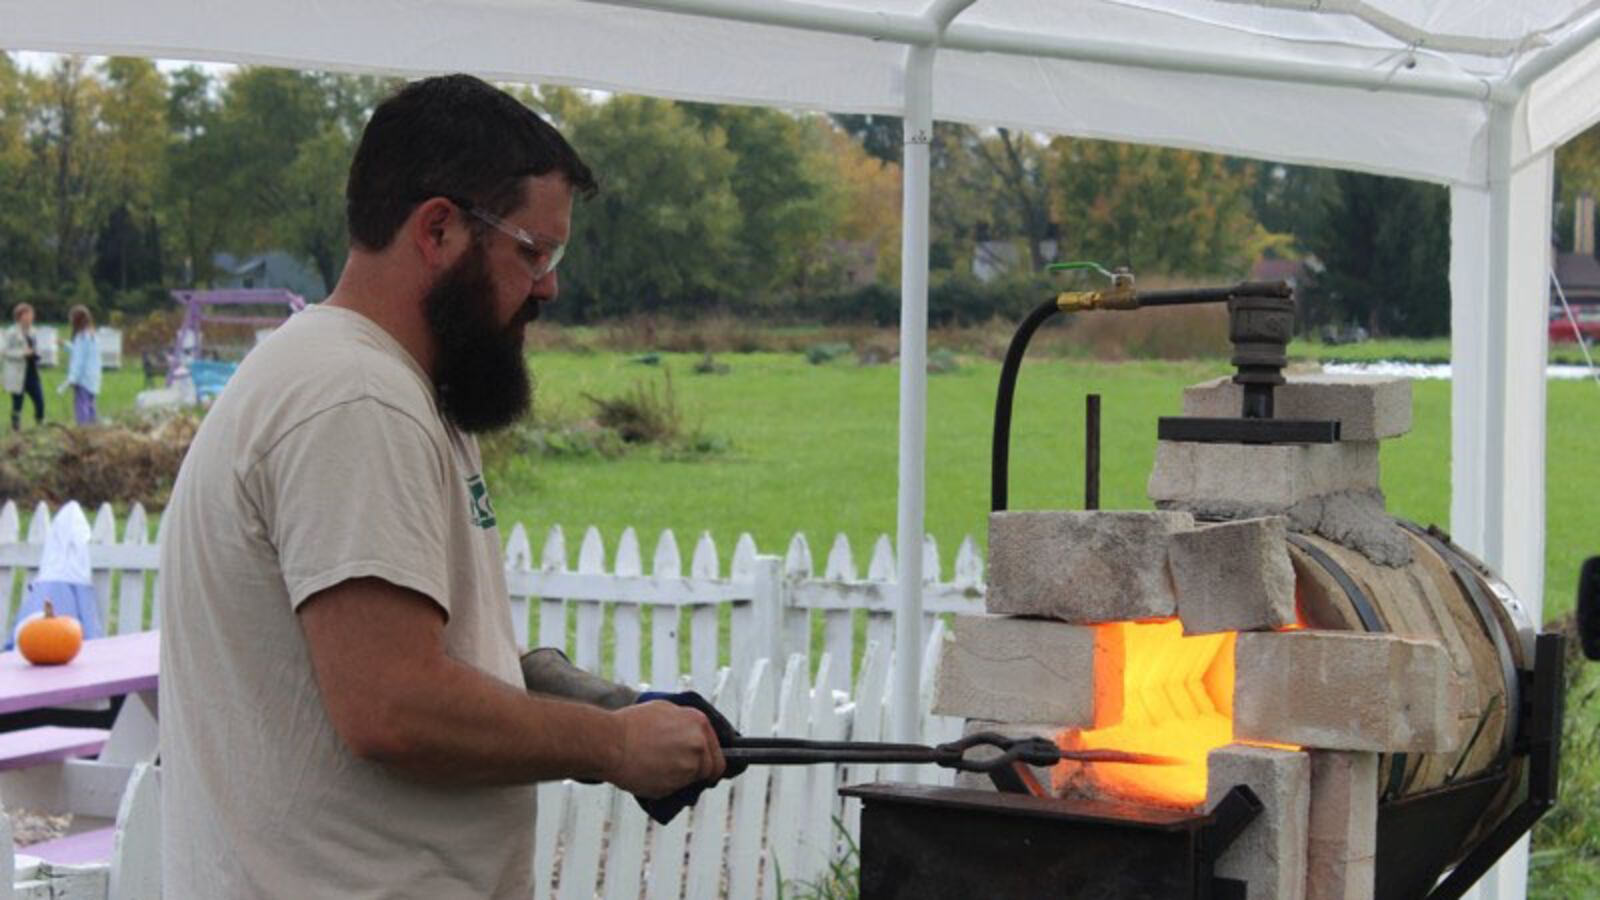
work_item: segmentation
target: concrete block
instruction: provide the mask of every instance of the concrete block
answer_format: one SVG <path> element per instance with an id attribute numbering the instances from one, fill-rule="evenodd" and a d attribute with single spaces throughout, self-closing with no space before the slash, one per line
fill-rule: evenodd
<path id="1" fill-rule="evenodd" d="M 1191 515 L 1180 512 L 1114 511 L 1019 511 L 991 513 L 989 575 L 985 606 L 990 613 L 1045 616 L 1076 624 L 1170 617 L 1176 613 L 1176 602 L 1167 568 L 1168 534 L 1194 528 Z"/>
<path id="2" fill-rule="evenodd" d="M 955 616 L 951 638 L 942 646 L 933 709 L 935 714 L 994 721 L 1052 723 L 1060 727 L 1093 727 L 1119 719 L 1122 711 L 1122 650 L 1120 629 L 1069 625 L 1049 620 L 978 616 Z M 1097 699 L 1096 685 L 1103 687 Z"/>
<path id="3" fill-rule="evenodd" d="M 1450 752 L 1459 748 L 1463 737 L 1450 685 L 1451 661 L 1439 643 L 1387 634 L 1301 630 L 1285 632 L 1248 632 L 1239 634 L 1235 648 L 1234 736 L 1241 740 L 1280 742 L 1321 749 L 1374 751 Z"/>
<path id="4" fill-rule="evenodd" d="M 1317 445 L 1253 445 L 1160 441 L 1148 488 L 1149 497 L 1162 509 L 1180 509 L 1232 518 L 1279 513 L 1313 497 L 1349 491 L 1371 491 L 1379 489 L 1379 455 L 1377 442 L 1345 442 Z"/>
<path id="5" fill-rule="evenodd" d="M 1409 432 L 1412 422 L 1412 388 L 1410 379 L 1379 375 L 1306 373 L 1286 375 L 1288 383 L 1274 390 L 1274 415 L 1280 418 L 1340 421 L 1342 441 L 1371 441 L 1397 437 Z M 1241 415 L 1243 392 L 1228 376 L 1185 388 L 1183 399 L 1183 415 L 1206 417 L 1237 417 Z"/>
<path id="6" fill-rule="evenodd" d="M 1050 724 L 1007 723 L 980 719 L 968 719 L 963 728 L 963 737 L 982 732 L 996 732 L 1008 738 L 1043 738 L 1055 743 L 1062 726 Z M 995 790 L 993 783 L 986 773 L 960 771 L 956 774 L 954 783 L 955 787 L 978 790 Z M 1051 772 L 1049 767 L 1029 767 L 1042 787 L 1048 790 L 1051 785 Z M 998 750 L 973 750 L 968 756 L 975 760 L 982 760 L 998 754 Z"/>
<path id="7" fill-rule="evenodd" d="M 1262 812 L 1218 859 L 1214 873 L 1220 877 L 1242 880 L 1247 884 L 1246 895 L 1253 900 L 1304 900 L 1306 887 L 1307 836 L 1310 795 L 1310 764 L 1305 753 L 1235 744 L 1231 744 L 1212 751 L 1207 758 L 1208 784 L 1207 810 L 1212 809 L 1233 786 L 1248 786 L 1264 804 Z"/>
<path id="8" fill-rule="evenodd" d="M 1225 523 L 1172 534 L 1169 538 L 1169 562 L 1184 634 L 1207 634 L 1227 631 L 1272 630 L 1296 622 L 1294 570 L 1287 549 L 1287 522 L 1279 516 Z"/>
<path id="9" fill-rule="evenodd" d="M 1312 751 L 1311 756 L 1311 793 L 1308 838 L 1308 861 L 1307 900 L 1372 900 L 1375 889 L 1376 824 L 1378 791 L 1378 755 L 1373 753 L 1330 751 Z"/>

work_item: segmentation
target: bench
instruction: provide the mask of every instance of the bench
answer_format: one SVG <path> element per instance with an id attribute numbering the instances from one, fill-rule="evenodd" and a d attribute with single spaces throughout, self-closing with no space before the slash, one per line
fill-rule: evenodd
<path id="1" fill-rule="evenodd" d="M 43 763 L 97 755 L 104 746 L 110 732 L 96 728 L 78 728 L 55 726 L 38 726 L 0 734 L 0 771 L 25 768 Z"/>
<path id="2" fill-rule="evenodd" d="M 18 848 L 17 853 L 58 865 L 72 865 L 77 866 L 110 862 L 113 856 L 116 833 L 115 825 L 74 834 Z"/>

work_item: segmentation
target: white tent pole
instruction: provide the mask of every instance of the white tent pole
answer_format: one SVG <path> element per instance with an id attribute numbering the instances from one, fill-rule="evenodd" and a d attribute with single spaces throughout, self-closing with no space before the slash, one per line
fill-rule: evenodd
<path id="1" fill-rule="evenodd" d="M 911 46 L 905 60 L 905 115 L 903 120 L 901 305 L 899 370 L 900 384 L 897 525 L 897 569 L 898 599 L 895 623 L 894 675 L 891 687 L 891 737 L 898 742 L 917 742 L 921 736 L 921 667 L 923 648 L 923 549 L 925 525 L 927 386 L 927 291 L 928 287 L 930 164 L 932 132 L 934 46 Z M 925 13 L 938 34 L 974 0 L 936 0 Z M 910 780 L 912 774 L 902 766 L 891 775 L 898 780 Z"/>
<path id="2" fill-rule="evenodd" d="M 892 686 L 892 739 L 898 742 L 919 741 L 923 602 L 923 547 L 925 527 L 926 366 L 930 158 L 932 127 L 932 76 L 934 48 L 913 47 L 908 51 L 906 69 L 906 114 L 904 118 L 901 303 L 899 371 L 900 379 L 897 539 L 898 604 L 895 621 L 894 676 Z"/>
<path id="3" fill-rule="evenodd" d="M 1457 540 L 1499 572 L 1538 623 L 1542 616 L 1544 556 L 1547 321 L 1553 153 L 1548 151 L 1513 165 L 1513 127 L 1521 108 L 1498 104 L 1491 109 L 1489 191 L 1457 187 L 1452 190 L 1452 330 L 1452 531 Z M 1480 882 L 1478 897 L 1496 900 L 1525 898 L 1529 847 L 1525 838 Z"/>
<path id="4" fill-rule="evenodd" d="M 1542 51 L 1525 65 L 1516 70 L 1504 83 L 1496 86 L 1494 93 L 1495 99 L 1509 104 L 1517 100 L 1541 78 L 1589 47 L 1600 37 L 1600 19 L 1594 19 L 1581 26 L 1569 34 L 1557 44 Z"/>

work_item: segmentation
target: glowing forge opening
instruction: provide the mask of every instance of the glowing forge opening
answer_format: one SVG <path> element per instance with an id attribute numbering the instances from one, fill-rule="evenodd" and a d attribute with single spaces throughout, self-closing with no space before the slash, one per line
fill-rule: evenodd
<path id="1" fill-rule="evenodd" d="M 1159 766 L 1063 762 L 1052 771 L 1053 786 L 1057 795 L 1118 799 L 1170 807 L 1193 808 L 1206 800 L 1208 752 L 1233 741 L 1234 633 L 1184 637 L 1178 619 L 1099 624 L 1096 645 L 1096 664 L 1096 682 L 1096 705 L 1101 724 L 1093 729 L 1068 729 L 1058 734 L 1057 743 L 1065 749 L 1113 749 L 1166 756 L 1179 760 L 1178 764 Z M 1122 679 L 1113 676 L 1120 667 Z"/>

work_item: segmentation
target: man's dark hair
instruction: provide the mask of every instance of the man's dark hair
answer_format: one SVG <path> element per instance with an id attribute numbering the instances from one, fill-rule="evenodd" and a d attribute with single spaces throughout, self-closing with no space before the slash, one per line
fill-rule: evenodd
<path id="1" fill-rule="evenodd" d="M 410 83 L 378 106 L 363 133 L 352 163 L 346 190 L 348 232 L 353 243 L 368 250 L 384 250 L 415 206 L 434 196 L 463 197 L 495 214 L 504 216 L 522 202 L 521 178 L 560 172 L 576 193 L 589 194 L 597 187 L 592 173 L 558 131 L 515 98 L 477 78 L 460 74 L 430 78 Z"/>

